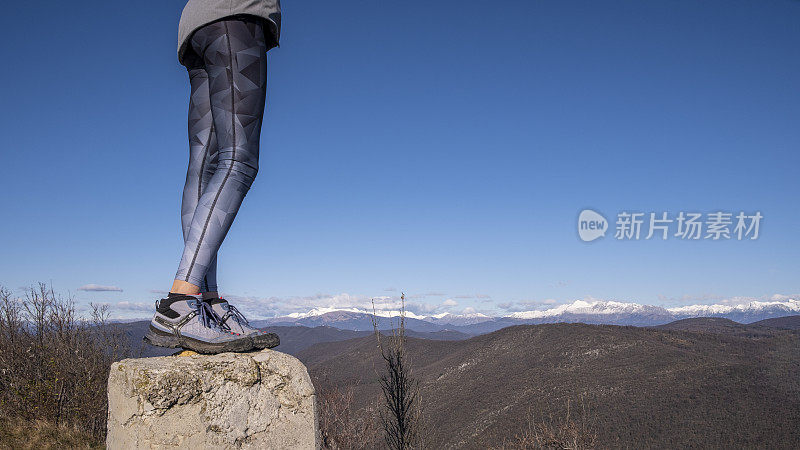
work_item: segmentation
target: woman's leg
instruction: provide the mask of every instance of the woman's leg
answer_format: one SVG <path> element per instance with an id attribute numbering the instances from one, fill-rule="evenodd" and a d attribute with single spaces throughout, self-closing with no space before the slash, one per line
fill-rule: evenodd
<path id="1" fill-rule="evenodd" d="M 203 57 L 208 79 L 212 120 L 219 150 L 217 167 L 204 189 L 192 216 L 185 242 L 185 249 L 175 279 L 179 288 L 196 287 L 197 292 L 258 171 L 259 142 L 266 92 L 266 42 L 260 21 L 231 19 L 208 24 L 194 33 L 191 44 L 196 52 Z"/>
<path id="2" fill-rule="evenodd" d="M 193 216 L 202 195 L 217 167 L 219 155 L 211 108 L 209 81 L 208 73 L 203 67 L 188 69 L 191 89 L 188 117 L 189 153 L 189 162 L 182 200 L 181 213 L 181 219 L 184 242 L 188 239 Z M 215 255 L 199 287 L 200 292 L 213 297 L 217 295 L 216 266 L 217 257 Z"/>

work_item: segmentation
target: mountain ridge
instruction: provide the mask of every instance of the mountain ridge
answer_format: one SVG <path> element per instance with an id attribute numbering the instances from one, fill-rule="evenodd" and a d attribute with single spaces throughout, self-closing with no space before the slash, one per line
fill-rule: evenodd
<path id="1" fill-rule="evenodd" d="M 424 316 L 407 312 L 405 320 L 407 329 L 424 332 L 430 332 L 450 330 L 474 335 L 498 330 L 511 325 L 552 323 L 576 323 L 645 326 L 656 326 L 682 319 L 697 317 L 712 317 L 725 318 L 741 323 L 747 323 L 800 314 L 800 301 L 792 299 L 762 302 L 755 301 L 739 305 L 693 305 L 671 308 L 633 303 L 595 300 L 591 301 L 580 300 L 548 309 L 513 313 L 507 316 L 496 317 L 480 314 L 444 314 Z M 303 313 L 254 321 L 257 326 L 327 326 L 356 331 L 367 331 L 372 329 L 372 313 L 352 308 L 335 310 L 322 308 Z M 399 311 L 375 311 L 379 329 L 390 329 L 396 324 Z"/>

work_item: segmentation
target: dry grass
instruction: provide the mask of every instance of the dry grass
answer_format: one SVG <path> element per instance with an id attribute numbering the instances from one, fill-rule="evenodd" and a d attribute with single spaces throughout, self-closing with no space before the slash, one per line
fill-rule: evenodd
<path id="1" fill-rule="evenodd" d="M 335 450 L 346 449 L 356 450 L 373 448 L 374 438 L 377 434 L 379 426 L 375 418 L 376 414 L 358 414 L 354 404 L 354 387 L 341 388 L 328 385 L 324 388 L 318 390 L 319 425 L 324 448 Z M 378 407 L 373 407 L 374 411 Z"/>
<path id="2" fill-rule="evenodd" d="M 581 450 L 597 448 L 597 434 L 593 430 L 593 425 L 589 417 L 589 410 L 582 399 L 580 409 L 576 415 L 569 406 L 571 402 L 567 401 L 566 415 L 561 418 L 550 417 L 549 420 L 537 420 L 532 411 L 528 409 L 526 424 L 524 431 L 505 441 L 498 447 L 493 449 L 502 450 L 543 449 L 554 450 Z"/>
<path id="3" fill-rule="evenodd" d="M 57 426 L 41 420 L 31 421 L 0 419 L 0 449 L 25 449 L 36 450 L 41 449 L 45 450 L 54 449 L 101 449 L 106 447 L 93 436 L 74 427 L 63 426 Z"/>
<path id="4" fill-rule="evenodd" d="M 72 299 L 56 296 L 52 289 L 41 283 L 36 287 L 30 288 L 24 298 L 14 298 L 8 290 L 0 288 L 0 386 L 0 413 L 6 429 L 0 441 L 4 443 L 30 431 L 31 435 L 22 439 L 22 443 L 38 442 L 40 449 L 49 437 L 80 435 L 90 436 L 89 440 L 84 439 L 61 446 L 85 446 L 84 442 L 94 443 L 103 441 L 106 433 L 107 405 L 107 378 L 111 363 L 129 354 L 124 336 L 118 328 L 106 323 L 108 313 L 105 307 L 93 306 L 91 320 L 84 320 L 78 317 Z"/>

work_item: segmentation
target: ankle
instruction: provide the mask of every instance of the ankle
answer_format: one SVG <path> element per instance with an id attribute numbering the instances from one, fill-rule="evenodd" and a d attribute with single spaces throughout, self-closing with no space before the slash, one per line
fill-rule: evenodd
<path id="1" fill-rule="evenodd" d="M 200 288 L 197 286 L 185 281 L 181 280 L 174 280 L 173 284 L 169 292 L 177 294 L 192 295 L 200 295 Z"/>
<path id="2" fill-rule="evenodd" d="M 214 292 L 203 292 L 202 295 L 202 299 L 205 300 L 217 298 L 219 298 L 219 293 L 216 291 L 212 291 Z"/>

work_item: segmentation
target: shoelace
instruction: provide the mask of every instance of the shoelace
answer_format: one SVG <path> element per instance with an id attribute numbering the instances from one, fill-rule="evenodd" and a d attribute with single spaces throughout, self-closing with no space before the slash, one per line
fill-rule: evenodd
<path id="1" fill-rule="evenodd" d="M 194 310 L 199 317 L 200 321 L 205 327 L 212 328 L 217 328 L 224 331 L 230 331 L 230 329 L 218 315 L 213 310 L 207 303 L 201 301 L 197 301 L 193 303 L 195 304 Z"/>
<path id="2" fill-rule="evenodd" d="M 221 320 L 224 325 L 227 326 L 225 323 L 229 317 L 233 317 L 236 322 L 242 327 L 246 326 L 252 330 L 255 329 L 249 325 L 249 321 L 236 307 L 225 301 L 228 306 L 228 310 Z M 260 330 L 255 330 L 260 334 L 267 334 L 267 332 Z"/>
<path id="3" fill-rule="evenodd" d="M 233 317 L 240 326 L 248 325 L 249 327 L 249 322 L 243 314 L 234 306 L 228 303 L 228 312 L 225 314 L 224 321 L 227 321 L 227 318 Z"/>

